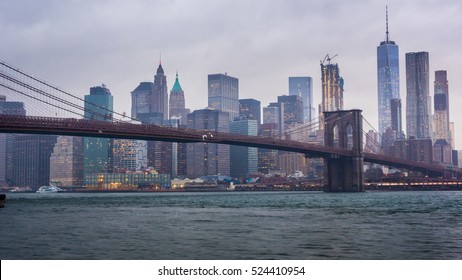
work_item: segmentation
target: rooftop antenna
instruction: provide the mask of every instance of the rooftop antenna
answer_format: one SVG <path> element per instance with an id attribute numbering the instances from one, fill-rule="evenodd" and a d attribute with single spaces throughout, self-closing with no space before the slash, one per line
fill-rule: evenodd
<path id="1" fill-rule="evenodd" d="M 389 36 L 388 21 L 388 6 L 386 6 L 386 41 L 388 44 L 389 40 Z"/>
<path id="2" fill-rule="evenodd" d="M 161 52 L 160 50 L 159 57 L 159 63 L 161 66 Z"/>

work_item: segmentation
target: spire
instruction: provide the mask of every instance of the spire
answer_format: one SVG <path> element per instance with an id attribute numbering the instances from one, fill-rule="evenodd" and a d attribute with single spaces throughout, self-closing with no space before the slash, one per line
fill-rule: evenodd
<path id="1" fill-rule="evenodd" d="M 388 21 L 388 6 L 386 6 L 386 41 L 388 44 L 389 40 L 389 36 Z"/>
<path id="2" fill-rule="evenodd" d="M 171 91 L 171 93 L 176 92 L 181 92 L 183 91 L 179 82 L 178 77 L 178 73 L 177 71 L 176 76 L 175 82 Z"/>

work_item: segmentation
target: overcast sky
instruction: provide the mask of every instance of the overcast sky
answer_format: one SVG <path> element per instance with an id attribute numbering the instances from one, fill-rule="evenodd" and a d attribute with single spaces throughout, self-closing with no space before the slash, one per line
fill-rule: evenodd
<path id="1" fill-rule="evenodd" d="M 0 4 L 0 59 L 77 95 L 84 96 L 92 86 L 106 84 L 114 96 L 115 111 L 130 113 L 131 93 L 141 81 L 152 81 L 161 57 L 170 91 L 178 70 L 181 86 L 185 92 L 186 106 L 193 110 L 205 108 L 207 104 L 207 74 L 226 73 L 239 79 L 239 97 L 260 99 L 263 107 L 275 101 L 279 95 L 288 94 L 288 76 L 311 76 L 314 81 L 314 98 L 316 111 L 321 98 L 320 76 L 320 61 L 326 54 L 339 55 L 331 61 L 338 64 L 345 83 L 344 101 L 345 109 L 361 108 L 366 119 L 377 128 L 377 78 L 376 47 L 385 37 L 385 5 L 389 10 L 390 39 L 396 41 L 400 49 L 400 77 L 404 119 L 406 94 L 404 57 L 406 52 L 428 51 L 430 55 L 430 89 L 433 96 L 434 70 L 448 70 L 451 119 L 456 125 L 456 148 L 462 149 L 462 71 L 462 0 L 381 0 L 369 1 L 251 0 L 185 0 L 122 1 L 2 0 Z"/>

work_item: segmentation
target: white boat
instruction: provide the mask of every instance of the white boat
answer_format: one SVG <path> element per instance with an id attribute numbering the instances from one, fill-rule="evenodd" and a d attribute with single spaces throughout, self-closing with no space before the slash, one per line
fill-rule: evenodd
<path id="1" fill-rule="evenodd" d="M 64 190 L 61 190 L 63 189 L 53 186 L 43 186 L 39 188 L 36 192 L 37 193 L 56 193 Z"/>

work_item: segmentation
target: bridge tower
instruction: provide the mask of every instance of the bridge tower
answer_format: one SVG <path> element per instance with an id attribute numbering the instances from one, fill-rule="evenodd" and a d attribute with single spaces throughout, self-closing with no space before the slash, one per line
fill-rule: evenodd
<path id="1" fill-rule="evenodd" d="M 363 162 L 362 124 L 362 110 L 354 109 L 356 110 L 324 112 L 324 138 L 325 146 L 347 149 L 352 150 L 352 157 L 347 157 L 333 156 L 324 159 L 324 192 L 364 192 Z"/>

